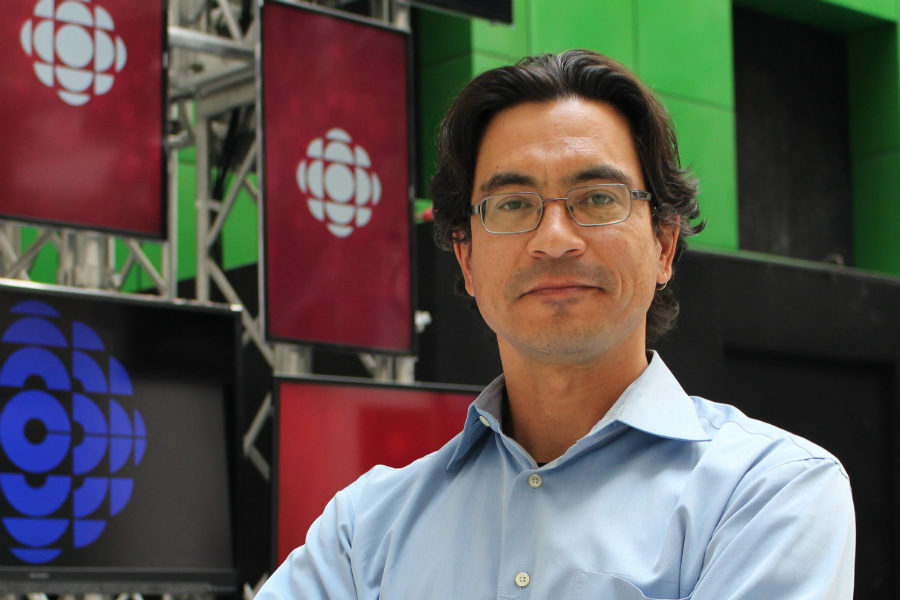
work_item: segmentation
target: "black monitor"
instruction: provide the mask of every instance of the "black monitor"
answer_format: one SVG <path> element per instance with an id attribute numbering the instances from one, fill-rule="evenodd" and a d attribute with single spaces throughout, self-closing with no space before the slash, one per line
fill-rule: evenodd
<path id="1" fill-rule="evenodd" d="M 117 295 L 79 292 L 0 281 L 0 593 L 226 593 L 238 589 L 234 555 L 231 472 L 236 437 L 232 428 L 238 373 L 239 312 L 228 307 L 123 298 Z"/>

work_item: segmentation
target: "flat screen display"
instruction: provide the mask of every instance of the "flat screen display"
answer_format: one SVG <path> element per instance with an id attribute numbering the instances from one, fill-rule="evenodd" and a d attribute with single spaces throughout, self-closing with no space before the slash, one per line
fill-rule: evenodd
<path id="1" fill-rule="evenodd" d="M 266 335 L 269 339 L 410 354 L 413 346 L 411 264 L 411 202 L 409 186 L 407 48 L 409 36 L 406 32 L 309 8 L 267 1 L 262 7 L 261 100 L 263 127 L 262 160 L 265 234 L 264 283 Z"/>
<path id="2" fill-rule="evenodd" d="M 238 313 L 229 309 L 133 300 L 0 284 L 0 593 L 227 591 L 234 587 L 236 577 L 232 536 L 230 448 L 234 447 L 231 426 L 236 385 Z"/>
<path id="3" fill-rule="evenodd" d="M 441 447 L 463 428 L 468 407 L 481 389 L 475 387 L 426 385 L 406 386 L 379 384 L 368 381 L 326 378 L 309 379 L 276 379 L 277 425 L 275 498 L 276 564 L 280 564 L 293 548 L 303 544 L 307 530 L 334 494 L 348 485 L 377 463 L 400 468 Z"/>
<path id="4" fill-rule="evenodd" d="M 153 238 L 165 238 L 167 177 L 163 140 L 166 123 L 166 4 L 165 0 L 4 0 L 0 29 L 0 58 L 4 67 L 0 83 L 0 130 L 4 138 L 0 148 L 0 178 L 3 182 L 0 209 L 1 217 L 36 223 L 89 228 Z"/>

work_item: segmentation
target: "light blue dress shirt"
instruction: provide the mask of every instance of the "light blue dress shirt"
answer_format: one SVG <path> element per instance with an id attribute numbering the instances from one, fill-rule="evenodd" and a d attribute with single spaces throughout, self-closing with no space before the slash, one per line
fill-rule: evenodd
<path id="1" fill-rule="evenodd" d="M 500 430 L 503 377 L 490 384 L 469 409 L 464 430 L 443 448 L 401 469 L 376 467 L 335 496 L 309 531 L 305 545 L 295 550 L 262 588 L 257 600 L 367 599 L 396 600 L 568 599 L 823 600 L 852 598 L 855 542 L 854 510 L 847 475 L 833 455 L 808 441 L 748 417 L 733 407 L 687 396 L 661 359 L 655 353 L 647 369 L 625 392 L 605 417 L 562 456 L 540 468 L 524 449 Z"/>

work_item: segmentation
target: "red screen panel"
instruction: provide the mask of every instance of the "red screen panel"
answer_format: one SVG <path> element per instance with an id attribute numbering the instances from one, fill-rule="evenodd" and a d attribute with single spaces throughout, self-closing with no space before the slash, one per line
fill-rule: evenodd
<path id="1" fill-rule="evenodd" d="M 267 337 L 273 339 L 401 352 L 412 350 L 410 207 L 408 172 L 407 81 L 407 33 L 341 18 L 308 9 L 268 2 L 262 8 L 263 161 L 265 242 L 265 301 Z"/>
<path id="2" fill-rule="evenodd" d="M 165 235 L 165 165 L 163 157 L 164 37 L 164 2 L 121 0 L 5 0 L 0 25 L 0 55 L 5 69 L 0 81 L 0 131 L 4 132 L 0 153 L 0 179 L 4 188 L 0 199 L 0 216 L 28 221 L 78 226 L 160 238 Z"/>
<path id="3" fill-rule="evenodd" d="M 463 429 L 468 406 L 477 395 L 477 391 L 341 384 L 318 381 L 279 380 L 278 385 L 276 512 L 276 558 L 279 565 L 291 550 L 303 544 L 308 528 L 334 495 L 376 464 L 399 467 L 438 449 Z"/>

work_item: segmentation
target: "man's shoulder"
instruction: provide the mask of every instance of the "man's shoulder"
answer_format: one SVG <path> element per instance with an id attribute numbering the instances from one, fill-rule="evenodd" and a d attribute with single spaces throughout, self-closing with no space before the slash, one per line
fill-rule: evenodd
<path id="1" fill-rule="evenodd" d="M 757 468 L 770 468 L 787 463 L 801 461 L 825 461 L 833 463 L 846 478 L 846 473 L 837 458 L 826 449 L 808 439 L 777 426 L 749 416 L 736 407 L 728 404 L 716 402 L 697 396 L 691 396 L 700 423 L 710 438 L 708 451 L 712 451 L 746 457 L 753 457 Z"/>

